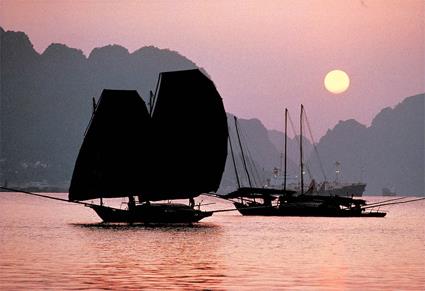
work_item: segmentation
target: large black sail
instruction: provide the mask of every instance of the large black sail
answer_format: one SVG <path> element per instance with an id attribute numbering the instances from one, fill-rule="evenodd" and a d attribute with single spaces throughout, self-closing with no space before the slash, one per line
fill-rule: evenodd
<path id="1" fill-rule="evenodd" d="M 76 162 L 69 191 L 69 200 L 84 200 L 102 197 L 120 197 L 139 194 L 148 188 L 146 181 L 149 181 L 150 165 L 149 157 L 150 145 L 149 141 L 150 131 L 150 117 L 144 102 L 136 91 L 112 90 L 104 90 L 98 103 L 97 108 L 87 131 Z"/>
<path id="2" fill-rule="evenodd" d="M 200 194 L 218 190 L 224 169 L 227 153 L 227 140 L 228 136 L 227 119 L 221 98 L 211 80 L 198 70 L 182 71 L 160 73 L 159 86 L 152 116 L 149 115 L 144 102 L 135 91 L 104 90 L 84 140 L 77 159 L 69 191 L 69 200 L 84 200 L 102 197 L 107 198 L 137 195 L 146 200 L 153 201 L 194 197 Z"/>
<path id="3" fill-rule="evenodd" d="M 155 173 L 152 177 L 153 184 L 157 186 L 150 200 L 193 197 L 203 193 L 214 191 L 218 189 L 224 169 L 227 153 L 227 140 L 228 136 L 227 119 L 222 100 L 212 81 L 197 69 L 191 70 L 161 73 L 157 98 L 152 117 L 152 127 L 154 135 L 156 162 L 154 169 Z"/>

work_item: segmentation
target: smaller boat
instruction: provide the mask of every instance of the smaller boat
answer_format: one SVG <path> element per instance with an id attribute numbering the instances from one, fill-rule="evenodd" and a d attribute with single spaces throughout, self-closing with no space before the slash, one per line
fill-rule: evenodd
<path id="1" fill-rule="evenodd" d="M 395 191 L 392 191 L 388 188 L 384 187 L 383 189 L 382 187 L 382 196 L 395 196 L 397 195 Z"/>
<path id="2" fill-rule="evenodd" d="M 243 215 L 280 216 L 303 216 L 326 217 L 384 217 L 387 213 L 376 211 L 367 211 L 366 209 L 373 209 L 364 200 L 351 197 L 343 197 L 336 195 L 318 195 L 314 183 L 310 184 L 309 189 L 304 193 L 303 168 L 303 157 L 302 144 L 300 144 L 300 188 L 299 192 L 286 189 L 286 175 L 287 159 L 286 155 L 287 141 L 287 116 L 288 112 L 286 108 L 285 113 L 285 149 L 284 176 L 283 189 L 269 188 L 256 188 L 252 187 L 250 182 L 250 187 L 241 187 L 234 158 L 232 143 L 229 142 L 239 189 L 220 197 L 232 201 L 237 210 Z M 237 121 L 235 117 L 235 126 L 242 154 L 243 165 L 249 181 L 249 173 L 247 169 L 238 131 Z M 303 105 L 301 105 L 300 124 L 300 134 L 302 140 L 302 127 Z"/>
<path id="3" fill-rule="evenodd" d="M 240 195 L 239 197 L 225 196 L 222 198 L 232 200 L 235 207 L 242 215 L 253 216 L 257 215 L 264 216 L 300 216 L 323 217 L 384 217 L 387 213 L 378 211 L 368 211 L 364 208 L 368 206 L 365 200 L 346 197 L 330 196 L 320 196 L 300 195 L 296 196 L 290 194 L 286 194 L 278 196 L 273 196 L 262 194 L 252 194 L 248 195 Z M 239 199 L 236 201 L 232 199 Z"/>
<path id="4" fill-rule="evenodd" d="M 308 188 L 311 195 L 328 196 L 356 197 L 362 197 L 366 187 L 366 183 L 358 182 L 351 183 L 349 182 L 343 182 L 339 181 L 338 175 L 341 171 L 337 168 L 336 172 L 338 177 L 333 181 L 324 181 L 319 183 L 312 179 Z M 278 168 L 274 168 L 272 172 L 272 176 L 268 180 L 267 186 L 273 188 L 283 188 L 284 182 L 284 177 L 282 171 Z M 287 188 L 300 192 L 300 187 L 299 183 L 289 183 Z M 339 165 L 338 161 L 335 165 Z"/>

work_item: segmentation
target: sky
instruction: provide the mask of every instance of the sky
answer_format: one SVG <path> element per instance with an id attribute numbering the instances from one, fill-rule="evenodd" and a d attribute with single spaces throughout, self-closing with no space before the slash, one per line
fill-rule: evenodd
<path id="1" fill-rule="evenodd" d="M 29 37 L 37 51 L 41 53 L 52 43 L 63 43 L 70 47 L 82 49 L 87 57 L 93 48 L 114 44 L 123 45 L 131 52 L 148 45 L 174 50 L 185 56 L 207 71 L 216 85 L 223 99 L 226 110 L 242 118 L 259 118 L 268 129 L 283 130 L 284 107 L 288 108 L 293 120 L 299 115 L 300 103 L 304 106 L 316 140 L 326 133 L 328 128 L 333 128 L 339 121 L 353 118 L 368 126 L 373 118 L 384 107 L 396 105 L 406 97 L 425 92 L 425 23 L 425 2 L 421 0 L 348 0 L 214 1 L 61 0 L 0 0 L 0 24 L 5 30 L 24 31 Z M 344 70 L 350 76 L 350 87 L 343 94 L 332 94 L 325 89 L 323 82 L 326 73 L 334 69 Z"/>

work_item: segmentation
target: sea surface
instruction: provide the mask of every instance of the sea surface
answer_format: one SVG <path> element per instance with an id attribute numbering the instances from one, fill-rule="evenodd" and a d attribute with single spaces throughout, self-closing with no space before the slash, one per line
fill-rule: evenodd
<path id="1" fill-rule="evenodd" d="M 313 218 L 291 217 L 244 217 L 235 212 L 217 213 L 192 226 L 103 225 L 93 210 L 87 207 L 15 193 L 0 193 L 0 290 L 425 290 L 425 201 L 391 206 L 380 209 L 389 211 L 386 218 Z M 211 203 L 206 209 L 231 209 L 233 204 L 213 198 L 200 196 L 196 202 Z M 384 197 L 364 197 L 371 201 L 389 199 Z M 50 194 L 65 198 L 67 194 Z M 110 202 L 119 205 L 121 200 Z"/>

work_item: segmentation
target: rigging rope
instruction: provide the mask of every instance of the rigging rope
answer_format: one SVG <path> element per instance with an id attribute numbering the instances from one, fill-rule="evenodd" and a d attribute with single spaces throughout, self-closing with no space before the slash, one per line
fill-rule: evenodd
<path id="1" fill-rule="evenodd" d="M 291 127 L 292 130 L 294 135 L 294 139 L 295 139 L 298 146 L 298 148 L 300 144 L 300 140 L 301 140 L 299 136 L 297 136 L 294 124 L 290 115 L 288 111 L 288 117 Z M 305 168 L 310 179 L 311 181 L 313 178 L 313 177 L 309 168 L 309 164 L 308 162 L 304 162 L 304 168 Z"/>
<path id="2" fill-rule="evenodd" d="M 404 197 L 399 197 L 386 200 L 372 203 L 368 204 L 368 206 L 379 204 L 380 204 L 392 201 L 400 200 L 405 199 L 410 197 L 406 196 L 402 196 Z"/>
<path id="3" fill-rule="evenodd" d="M 237 118 L 238 117 L 234 116 L 234 122 L 237 135 L 240 148 L 241 152 L 241 157 L 243 162 L 244 168 L 245 171 L 248 179 L 249 185 L 251 188 L 252 186 L 250 176 L 247 168 L 246 161 L 244 157 L 244 154 L 243 149 L 239 132 L 238 127 L 238 123 Z"/>
<path id="4" fill-rule="evenodd" d="M 250 150 L 248 144 L 248 140 L 246 132 L 242 129 L 241 132 L 243 143 L 246 150 L 247 155 L 248 159 L 248 166 L 250 167 L 251 173 L 252 178 L 253 176 L 254 181 L 254 185 L 258 187 L 260 181 L 260 184 L 262 179 L 261 179 L 257 168 Z"/>
<path id="5" fill-rule="evenodd" d="M 234 171 L 238 187 L 239 189 L 241 186 L 241 185 L 238 172 L 236 163 L 235 156 L 232 144 L 231 134 L 230 127 L 229 129 L 229 134 L 228 136 L 230 149 L 231 151 L 231 156 L 234 168 Z"/>
<path id="6" fill-rule="evenodd" d="M 373 204 L 375 205 L 365 205 L 365 206 L 361 208 L 364 209 L 379 207 L 389 205 L 401 204 L 413 202 L 423 200 L 425 199 L 425 197 L 420 197 L 422 198 L 417 198 L 409 200 L 401 201 L 392 202 L 379 204 L 375 203 Z"/>
<path id="7" fill-rule="evenodd" d="M 75 200 L 70 200 L 41 194 L 35 193 L 28 191 L 17 189 L 6 187 L 0 187 L 0 189 L 12 192 L 21 193 L 33 196 L 55 200 L 71 203 L 80 204 L 87 206 L 93 205 L 95 205 L 91 203 L 87 203 Z"/>
<path id="8" fill-rule="evenodd" d="M 324 170 L 323 165 L 321 161 L 319 153 L 317 149 L 316 143 L 314 139 L 309 121 L 307 117 L 307 115 L 305 109 L 304 110 L 305 120 L 307 124 L 307 126 L 310 136 L 315 153 L 316 153 L 320 168 L 321 171 L 324 178 L 324 181 L 327 181 L 327 178 Z"/>

